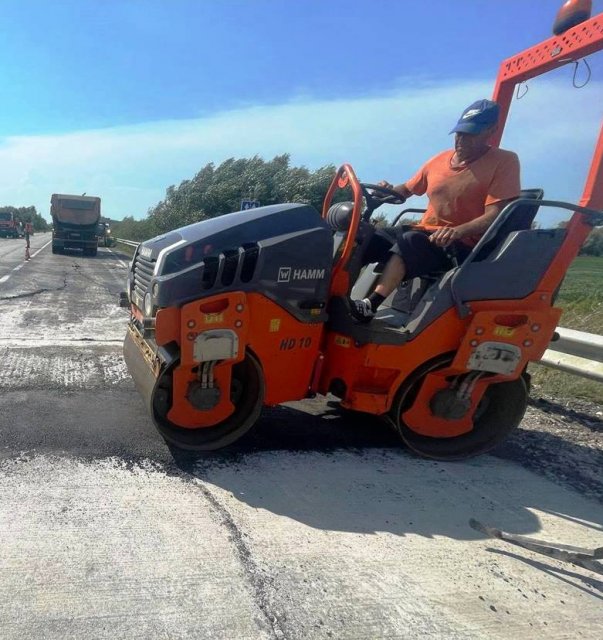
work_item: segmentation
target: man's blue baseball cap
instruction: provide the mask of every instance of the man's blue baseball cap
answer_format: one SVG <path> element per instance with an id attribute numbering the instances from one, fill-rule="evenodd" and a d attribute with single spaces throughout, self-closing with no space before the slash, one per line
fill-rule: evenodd
<path id="1" fill-rule="evenodd" d="M 500 110 L 498 103 L 485 99 L 474 102 L 462 112 L 462 114 L 456 125 L 449 133 L 460 132 L 458 133 L 479 134 L 497 124 Z"/>

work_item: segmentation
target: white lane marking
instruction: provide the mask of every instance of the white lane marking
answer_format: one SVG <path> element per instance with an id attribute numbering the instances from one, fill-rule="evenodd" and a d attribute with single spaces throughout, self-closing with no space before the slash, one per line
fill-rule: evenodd
<path id="1" fill-rule="evenodd" d="M 119 258 L 116 255 L 111 249 L 108 249 L 109 252 L 113 255 L 120 266 L 127 269 L 129 268 L 129 265 L 125 263 Z"/>
<path id="2" fill-rule="evenodd" d="M 49 245 L 52 241 L 50 240 L 33 254 L 32 256 L 31 254 L 31 258 L 33 258 L 38 255 L 41 251 Z"/>
<path id="3" fill-rule="evenodd" d="M 35 254 L 30 255 L 30 260 L 36 256 L 53 241 L 50 240 L 34 253 Z M 24 266 L 25 262 L 19 264 L 12 269 L 12 272 L 16 272 L 20 270 Z M 0 278 L 0 283 L 4 283 L 11 277 L 11 273 Z"/>

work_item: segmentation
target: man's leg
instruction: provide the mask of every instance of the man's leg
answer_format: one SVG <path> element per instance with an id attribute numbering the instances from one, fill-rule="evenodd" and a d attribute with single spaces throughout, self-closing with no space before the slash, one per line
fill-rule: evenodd
<path id="1" fill-rule="evenodd" d="M 399 285 L 406 278 L 413 278 L 437 270 L 442 270 L 450 268 L 450 262 L 444 251 L 430 242 L 427 234 L 421 231 L 408 231 L 401 234 L 391 251 L 391 256 L 374 291 L 368 298 L 352 301 L 351 314 L 358 322 L 367 322 L 371 320 L 377 309 L 382 303 Z"/>
<path id="2" fill-rule="evenodd" d="M 373 293 L 367 298 L 352 301 L 352 314 L 359 322 L 368 322 L 375 314 L 378 308 L 382 303 L 399 285 L 404 278 L 406 270 L 404 263 L 400 255 L 396 253 L 392 253 Z"/>
<path id="3" fill-rule="evenodd" d="M 383 273 L 379 280 L 374 293 L 378 295 L 382 298 L 377 306 L 395 290 L 404 278 L 406 270 L 404 262 L 398 253 L 392 253 L 390 258 L 387 263 Z"/>

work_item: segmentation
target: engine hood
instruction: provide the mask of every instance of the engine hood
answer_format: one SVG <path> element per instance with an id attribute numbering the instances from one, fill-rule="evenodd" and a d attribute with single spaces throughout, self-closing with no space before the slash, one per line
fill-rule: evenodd
<path id="1" fill-rule="evenodd" d="M 273 205 L 224 215 L 189 225 L 164 235 L 148 240 L 141 244 L 138 253 L 141 257 L 156 264 L 155 274 L 167 274 L 176 272 L 204 259 L 210 255 L 216 255 L 225 249 L 236 247 L 316 227 L 327 227 L 319 213 L 311 205 L 293 204 Z"/>
<path id="2" fill-rule="evenodd" d="M 141 309 L 146 298 L 149 308 L 178 307 L 192 300 L 229 291 L 256 292 L 274 301 L 304 322 L 323 322 L 329 288 L 333 250 L 332 230 L 312 206 L 301 204 L 280 204 L 225 215 L 187 226 L 145 242 L 139 248 L 129 274 L 131 300 Z"/>

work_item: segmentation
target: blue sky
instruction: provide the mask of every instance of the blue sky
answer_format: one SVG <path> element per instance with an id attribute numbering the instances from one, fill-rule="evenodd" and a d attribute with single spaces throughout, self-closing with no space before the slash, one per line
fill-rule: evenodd
<path id="1" fill-rule="evenodd" d="M 51 192 L 100 194 L 106 216 L 143 215 L 163 197 L 166 188 L 192 176 L 207 162 L 257 154 L 267 158 L 288 151 L 294 163 L 313 167 L 350 161 L 364 180 L 404 180 L 429 156 L 450 144 L 448 131 L 468 102 L 491 94 L 500 61 L 548 37 L 561 0 L 356 0 L 347 3 L 312 0 L 171 0 L 89 0 L 3 0 L 0 46 L 4 92 L 0 117 L 0 204 L 35 205 L 46 217 Z M 524 100 L 515 103 L 503 145 L 520 152 L 525 186 L 544 186 L 549 197 L 578 199 L 603 110 L 603 60 L 590 58 L 593 75 L 590 85 L 579 91 L 572 89 L 570 66 L 532 82 Z M 593 13 L 603 12 L 603 0 L 595 0 Z"/>

